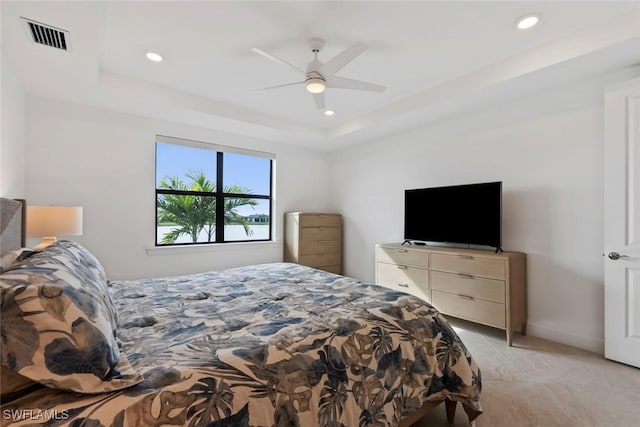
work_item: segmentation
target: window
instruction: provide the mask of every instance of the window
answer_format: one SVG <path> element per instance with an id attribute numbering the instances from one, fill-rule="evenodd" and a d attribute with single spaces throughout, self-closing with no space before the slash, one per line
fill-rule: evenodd
<path id="1" fill-rule="evenodd" d="M 271 241 L 272 196 L 273 154 L 216 145 L 167 137 L 157 136 L 156 141 L 156 246 L 256 241 Z"/>

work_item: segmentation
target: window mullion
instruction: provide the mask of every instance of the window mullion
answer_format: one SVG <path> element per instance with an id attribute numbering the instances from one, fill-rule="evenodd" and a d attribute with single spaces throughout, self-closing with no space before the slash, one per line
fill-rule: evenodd
<path id="1" fill-rule="evenodd" d="M 217 158 L 216 173 L 217 171 L 216 181 L 216 242 L 220 243 L 225 241 L 224 234 L 224 194 L 223 171 L 223 152 L 217 152 Z"/>
<path id="2" fill-rule="evenodd" d="M 222 196 L 229 198 L 233 198 L 254 199 L 260 199 L 269 200 L 271 196 L 265 195 L 246 194 L 244 193 L 230 193 L 224 192 L 223 191 Z"/>
<path id="3" fill-rule="evenodd" d="M 215 193 L 187 190 L 182 190 L 162 189 L 156 189 L 156 193 L 158 194 L 175 195 L 183 195 L 190 196 L 188 195 L 197 196 L 215 196 Z"/>

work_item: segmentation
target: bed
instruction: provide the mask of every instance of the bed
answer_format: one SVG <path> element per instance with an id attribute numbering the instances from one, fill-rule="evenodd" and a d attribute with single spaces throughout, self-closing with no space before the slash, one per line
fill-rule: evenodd
<path id="1" fill-rule="evenodd" d="M 85 248 L 73 241 L 60 241 L 41 252 L 18 258 L 1 273 L 2 311 L 2 425 L 145 426 L 288 426 L 321 427 L 408 426 L 443 401 L 451 421 L 458 401 L 472 423 L 480 412 L 481 372 L 471 355 L 444 317 L 430 305 L 416 297 L 295 264 L 273 263 L 184 276 L 126 281 L 108 281 L 100 262 Z M 3 234 L 0 247 L 7 252 Z M 3 205 L 13 201 L 0 199 Z"/>

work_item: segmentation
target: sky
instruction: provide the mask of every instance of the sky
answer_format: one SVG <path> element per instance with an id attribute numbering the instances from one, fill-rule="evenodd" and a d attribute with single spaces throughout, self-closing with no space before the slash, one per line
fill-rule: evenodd
<path id="1" fill-rule="evenodd" d="M 191 170 L 197 171 L 202 170 L 210 181 L 215 181 L 216 171 L 216 152 L 211 150 L 197 148 L 172 144 L 157 143 L 156 170 L 156 186 L 165 176 L 178 176 L 185 180 L 185 173 Z M 225 187 L 235 184 L 240 185 L 248 189 L 251 194 L 269 195 L 269 159 L 230 153 L 224 153 L 224 174 L 223 179 Z"/>

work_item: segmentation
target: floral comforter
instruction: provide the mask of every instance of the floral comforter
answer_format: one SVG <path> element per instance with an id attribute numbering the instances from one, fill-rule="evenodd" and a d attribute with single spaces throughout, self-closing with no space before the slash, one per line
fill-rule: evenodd
<path id="1" fill-rule="evenodd" d="M 186 276 L 108 283 L 119 310 L 118 333 L 122 351 L 133 367 L 144 376 L 143 382 L 124 390 L 93 395 L 59 391 L 39 386 L 23 397 L 3 405 L 2 424 L 21 419 L 26 424 L 34 423 L 34 416 L 47 425 L 122 426 L 296 426 L 313 427 L 397 426 L 401 419 L 420 408 L 425 401 L 449 399 L 461 402 L 472 417 L 482 412 L 478 402 L 481 386 L 480 372 L 472 357 L 446 320 L 429 304 L 409 295 L 294 264 L 279 263 L 253 266 Z"/>

